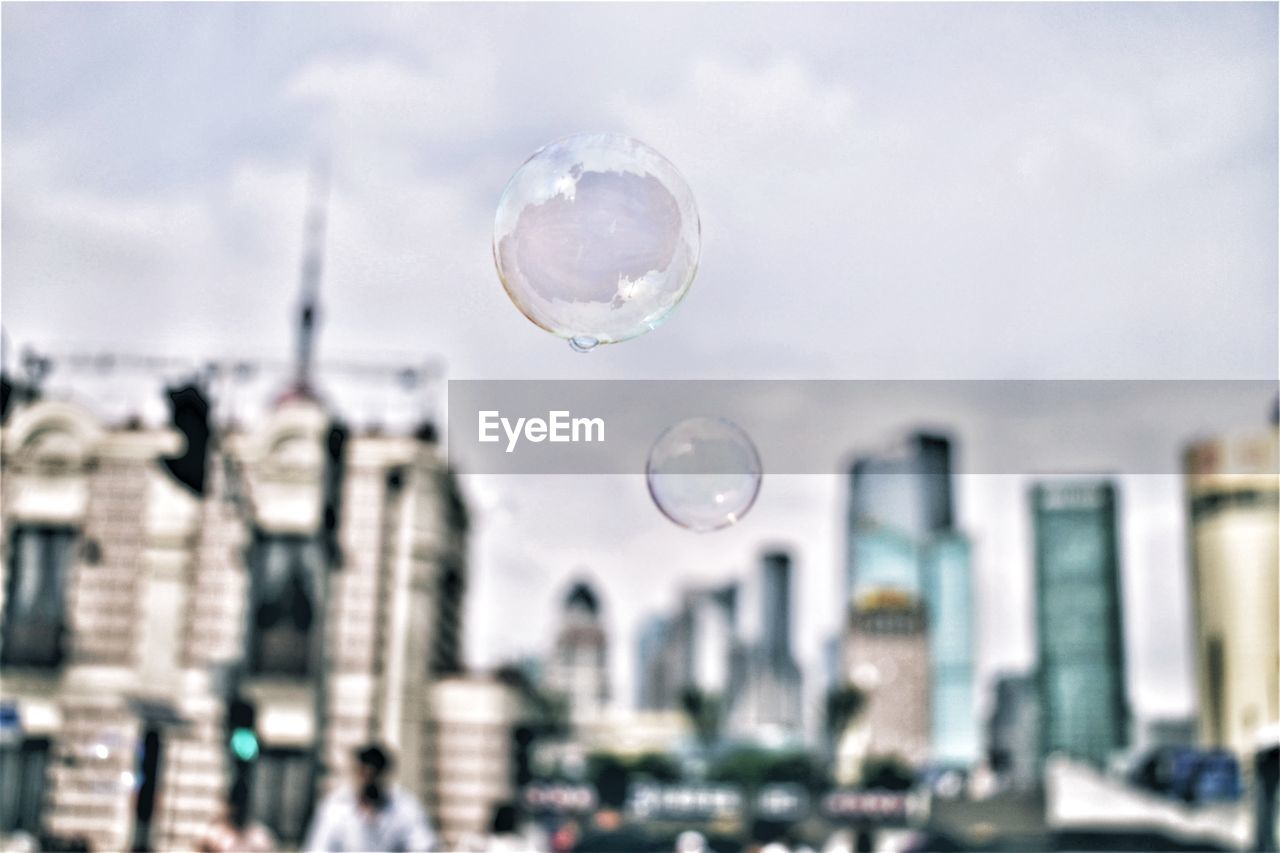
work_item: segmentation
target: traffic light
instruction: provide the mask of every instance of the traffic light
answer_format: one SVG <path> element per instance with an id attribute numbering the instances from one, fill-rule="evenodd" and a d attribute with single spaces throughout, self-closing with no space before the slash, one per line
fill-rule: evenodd
<path id="1" fill-rule="evenodd" d="M 209 422 L 210 406 L 199 389 L 191 383 L 182 387 L 168 389 L 172 426 L 186 437 L 186 448 L 181 456 L 162 459 L 165 468 L 175 480 L 200 496 L 204 495 L 206 459 L 211 432 Z"/>
<path id="2" fill-rule="evenodd" d="M 252 704 L 239 697 L 229 700 L 227 715 L 227 744 L 233 758 L 240 763 L 253 762 L 259 755 L 259 745 L 255 727 L 256 711 Z"/>

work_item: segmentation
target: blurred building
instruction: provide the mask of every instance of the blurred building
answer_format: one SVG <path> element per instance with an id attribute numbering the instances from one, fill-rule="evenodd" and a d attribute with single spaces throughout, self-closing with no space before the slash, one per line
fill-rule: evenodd
<path id="1" fill-rule="evenodd" d="M 673 668 L 664 653 L 670 643 L 670 637 L 674 627 L 674 621 L 669 615 L 660 614 L 650 616 L 641 626 L 637 634 L 636 645 L 636 667 L 635 704 L 639 710 L 654 710 L 669 707 L 670 698 L 675 692 Z"/>
<path id="2" fill-rule="evenodd" d="M 572 586 L 564 601 L 560 625 L 545 672 L 547 688 L 565 698 L 571 718 L 576 723 L 602 718 L 609 702 L 608 647 L 602 621 L 600 599 L 588 583 L 580 581 Z"/>
<path id="3" fill-rule="evenodd" d="M 915 432 L 899 444 L 880 453 L 858 458 L 851 467 L 847 524 L 846 601 L 850 601 L 868 589 L 889 588 L 919 591 L 920 579 L 915 560 L 904 544 L 920 540 L 934 533 L 953 528 L 950 442 L 946 437 Z M 893 534 L 887 537 L 876 535 L 885 529 Z"/>
<path id="4" fill-rule="evenodd" d="M 1126 689 L 1119 559 L 1117 490 L 1108 482 L 1071 480 L 1036 483 L 1031 490 L 1035 548 L 1038 656 L 1038 686 L 1041 715 L 1041 756 L 1059 752 L 1105 766 L 1112 754 L 1128 746 L 1130 721 Z"/>
<path id="5" fill-rule="evenodd" d="M 31 395 L 8 412 L 0 432 L 0 475 L 3 479 L 0 578 L 0 772 L 0 833 L 16 829 L 85 841 L 93 849 L 190 849 L 218 814 L 233 780 L 247 782 L 249 811 L 271 828 L 285 847 L 299 843 L 317 797 L 346 776 L 355 746 L 376 738 L 395 752 L 401 783 L 416 794 L 438 785 L 429 717 L 432 683 L 461 668 L 462 605 L 467 581 L 465 505 L 428 424 L 414 434 L 350 433 L 315 389 L 311 372 L 325 212 L 315 205 L 309 213 L 294 376 L 262 420 L 246 428 L 219 427 L 200 383 L 170 390 L 171 429 L 109 424 L 82 405 Z"/>
<path id="6" fill-rule="evenodd" d="M 695 688 L 704 694 L 724 697 L 740 668 L 741 650 L 737 632 L 737 583 L 722 586 L 689 588 L 682 591 L 679 610 L 673 615 L 654 615 L 641 626 L 637 641 L 637 707 L 643 710 L 672 710 L 682 708 L 682 693 L 689 688 Z"/>
<path id="7" fill-rule="evenodd" d="M 441 678 L 432 685 L 430 693 L 429 739 L 434 746 L 429 755 L 425 804 L 435 819 L 445 849 L 469 849 L 463 842 L 487 835 L 495 807 L 516 800 L 516 761 L 518 729 L 528 713 L 518 688 L 494 677 L 472 675 Z"/>
<path id="8" fill-rule="evenodd" d="M 858 458 L 850 469 L 844 614 L 845 633 L 840 669 L 846 681 L 859 666 L 866 673 L 873 657 L 896 671 L 904 667 L 889 662 L 893 654 L 903 655 L 906 672 L 916 663 L 914 643 L 903 641 L 898 627 L 919 621 L 919 638 L 927 643 L 928 670 L 922 708 L 928 719 L 928 759 L 947 764 L 970 765 L 979 758 L 979 728 L 974 688 L 974 612 L 969 541 L 955 528 L 951 474 L 952 444 L 946 436 L 916 432 L 888 451 Z M 894 602 L 891 609 L 916 608 L 919 618 L 867 619 L 887 601 Z M 872 704 L 921 695 L 899 684 L 906 694 L 881 691 L 871 697 Z M 881 625 L 893 625 L 891 642 L 879 638 Z M 863 636 L 872 648 L 859 653 L 854 633 Z M 914 737 L 904 751 L 918 752 Z"/>
<path id="9" fill-rule="evenodd" d="M 1140 754 L 1152 750 L 1168 747 L 1193 747 L 1197 741 L 1198 724 L 1195 718 L 1168 717 L 1166 718 L 1150 718 L 1142 720 L 1135 726 L 1134 751 Z"/>
<path id="10" fill-rule="evenodd" d="M 802 730 L 802 676 L 791 649 L 791 558 L 788 552 L 773 550 L 762 554 L 760 567 L 761 633 L 758 643 L 744 650 L 742 664 L 736 667 L 729 685 L 726 705 L 728 733 L 735 737 L 781 743 L 800 740 Z"/>
<path id="11" fill-rule="evenodd" d="M 891 590 L 865 593 L 848 614 L 845 656 L 850 681 L 869 694 L 866 708 L 854 724 L 856 745 L 854 752 L 860 756 L 896 756 L 911 764 L 922 765 L 929 759 L 932 729 L 930 713 L 930 664 L 925 610 L 920 601 L 908 593 Z"/>
<path id="12" fill-rule="evenodd" d="M 979 759 L 980 740 L 976 708 L 971 554 L 968 538 L 953 532 L 940 532 L 926 542 L 921 555 L 923 596 L 928 618 L 927 632 L 929 645 L 931 754 L 933 761 L 943 764 L 971 765 Z"/>
<path id="13" fill-rule="evenodd" d="M 1008 674 L 997 676 L 994 682 L 994 706 L 988 721 L 987 736 L 989 764 L 1005 786 L 1015 790 L 1029 790 L 1038 786 L 1040 781 L 1039 704 L 1037 681 L 1033 674 Z"/>
<path id="14" fill-rule="evenodd" d="M 1229 749 L 1242 757 L 1252 753 L 1266 727 L 1280 725 L 1280 557 L 1280 482 L 1278 475 L 1280 430 L 1273 428 L 1250 435 L 1206 441 L 1192 445 L 1185 454 L 1186 487 L 1190 519 L 1190 540 L 1198 701 L 1199 739 L 1204 745 Z"/>
<path id="15" fill-rule="evenodd" d="M 3 748 L 21 755 L 21 776 L 44 781 L 27 789 L 13 825 L 89 840 L 97 849 L 190 847 L 216 814 L 233 772 L 252 779 L 252 809 L 287 843 L 299 840 L 316 796 L 346 770 L 353 747 L 375 737 L 398 752 L 402 780 L 420 791 L 431 745 L 424 739 L 427 691 L 434 676 L 459 668 L 466 516 L 456 487 L 433 441 L 409 437 L 346 435 L 314 398 L 300 394 L 282 400 L 266 423 L 200 447 L 207 410 L 191 388 L 174 400 L 186 437 L 171 429 L 113 429 L 76 404 L 45 400 L 17 407 L 3 428 L 3 602 L 0 647 L 3 700 L 21 733 Z M 227 752 L 226 712 L 232 695 L 253 708 L 251 760 L 237 763 Z"/>

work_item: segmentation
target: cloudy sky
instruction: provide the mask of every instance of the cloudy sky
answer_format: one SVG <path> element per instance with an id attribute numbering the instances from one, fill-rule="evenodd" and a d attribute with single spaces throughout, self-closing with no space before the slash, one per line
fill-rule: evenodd
<path id="1" fill-rule="evenodd" d="M 1275 378 L 1277 369 L 1277 34 L 1275 5 L 1225 4 L 762 5 L 6 5 L 3 9 L 3 324 L 13 345 L 107 347 L 147 353 L 288 355 L 308 160 L 319 148 L 333 150 L 333 190 L 321 346 L 325 356 L 444 356 L 451 378 Z M 741 528 L 695 539 L 658 516 L 635 478 L 470 478 L 466 481 L 478 514 L 469 645 L 477 663 L 545 647 L 559 586 L 584 565 L 603 587 L 622 689 L 628 690 L 632 630 L 645 611 L 671 602 L 681 581 L 748 571 L 762 542 L 791 542 L 798 550 L 797 644 L 805 664 L 816 665 L 819 640 L 834 624 L 843 493 L 831 477 L 774 478 Z M 698 279 L 671 321 L 648 336 L 582 356 L 527 322 L 507 300 L 494 273 L 489 243 L 495 203 L 509 175 L 540 144 L 583 129 L 619 129 L 657 146 L 684 172 L 699 202 L 704 239 Z M 1186 628 L 1183 541 L 1176 477 L 1126 480 L 1125 566 L 1133 685 L 1140 713 L 1186 710 L 1190 701 L 1185 641 L 1169 642 L 1168 622 Z M 975 477 L 960 483 L 961 517 L 977 543 L 982 672 L 1032 661 L 1024 484 L 1015 478 Z"/>

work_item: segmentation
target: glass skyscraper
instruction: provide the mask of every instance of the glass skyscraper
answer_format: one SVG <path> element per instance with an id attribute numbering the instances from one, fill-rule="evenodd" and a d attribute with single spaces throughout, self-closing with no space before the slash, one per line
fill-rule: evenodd
<path id="1" fill-rule="evenodd" d="M 1129 711 L 1126 697 L 1116 489 L 1109 482 L 1059 481 L 1036 484 L 1031 490 L 1037 583 L 1038 683 L 1042 718 L 1041 757 L 1060 751 L 1102 765 L 1128 742 Z"/>
<path id="2" fill-rule="evenodd" d="M 921 552 L 921 569 L 923 593 L 928 619 L 928 638 L 931 681 L 931 741 L 934 760 L 940 763 L 968 765 L 978 761 L 980 749 L 974 690 L 973 610 L 971 556 L 968 538 L 954 532 L 945 532 L 932 537 Z"/>
<path id="3" fill-rule="evenodd" d="M 929 754 L 938 763 L 969 765 L 979 759 L 979 735 L 974 696 L 973 611 L 969 541 L 955 529 L 951 472 L 951 443 L 945 436 L 915 433 L 887 452 L 858 458 L 851 468 L 846 571 L 846 608 L 865 617 L 882 608 L 917 607 L 922 615 L 928 650 L 927 703 Z M 845 665 L 864 656 L 852 650 L 846 653 Z"/>

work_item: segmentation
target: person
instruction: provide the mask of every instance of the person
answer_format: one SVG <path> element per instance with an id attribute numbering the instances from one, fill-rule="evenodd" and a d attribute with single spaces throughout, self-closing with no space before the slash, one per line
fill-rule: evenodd
<path id="1" fill-rule="evenodd" d="M 527 841 L 518 831 L 518 814 L 515 806 L 510 803 L 501 803 L 494 808 L 490 824 L 490 830 L 482 849 L 487 853 L 517 853 L 530 849 Z"/>
<path id="2" fill-rule="evenodd" d="M 268 853 L 276 849 L 276 840 L 265 826 L 249 818 L 248 793 L 248 783 L 242 779 L 235 783 L 224 802 L 219 817 L 200 840 L 196 848 L 199 853 Z"/>
<path id="3" fill-rule="evenodd" d="M 616 765 L 608 765 L 601 771 L 596 781 L 599 804 L 590 825 L 576 840 L 573 849 L 576 853 L 638 853 L 658 849 L 655 839 L 640 825 L 625 820 L 622 811 L 627 800 L 629 781 L 626 770 Z"/>
<path id="4" fill-rule="evenodd" d="M 307 851 L 331 851 L 335 853 L 408 853 L 412 851 L 433 851 L 437 840 L 423 809 L 410 793 L 388 782 L 392 766 L 391 758 L 380 745 L 372 743 L 356 750 L 352 785 L 341 787 L 327 795 L 318 808 L 302 850 Z"/>
<path id="5" fill-rule="evenodd" d="M 706 838 L 699 832 L 692 830 L 686 830 L 677 836 L 675 848 L 676 853 L 707 853 L 708 849 Z"/>

